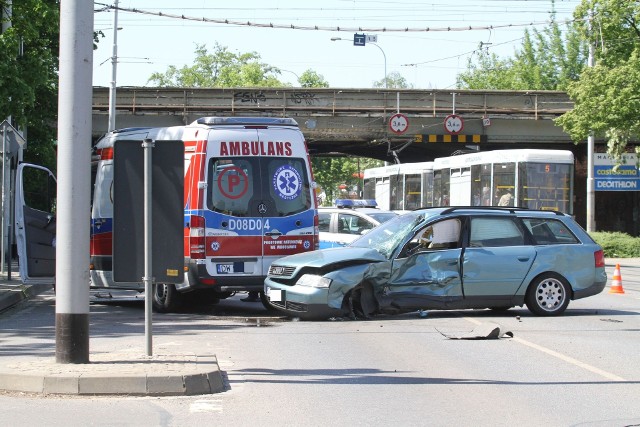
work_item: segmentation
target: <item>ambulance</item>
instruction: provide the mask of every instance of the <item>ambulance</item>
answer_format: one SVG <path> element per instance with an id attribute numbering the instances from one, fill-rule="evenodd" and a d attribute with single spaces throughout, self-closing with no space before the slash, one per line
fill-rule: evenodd
<path id="1" fill-rule="evenodd" d="M 288 118 L 242 117 L 202 117 L 189 125 L 160 128 L 129 128 L 111 132 L 99 140 L 94 148 L 95 179 L 91 220 L 91 258 L 90 275 L 92 288 L 130 289 L 144 291 L 142 283 L 114 282 L 112 270 L 114 143 L 119 140 L 168 140 L 183 141 L 184 147 L 184 282 L 176 284 L 155 283 L 153 287 L 153 306 L 157 312 L 172 312 L 191 300 L 217 302 L 239 291 L 260 291 L 262 296 L 263 283 L 271 263 L 282 256 L 315 250 L 319 244 L 317 207 L 312 173 L 305 139 L 295 120 Z"/>

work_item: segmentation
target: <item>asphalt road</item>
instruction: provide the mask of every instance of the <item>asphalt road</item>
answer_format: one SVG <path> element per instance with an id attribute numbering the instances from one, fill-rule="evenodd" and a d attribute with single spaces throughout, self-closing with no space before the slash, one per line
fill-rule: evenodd
<path id="1" fill-rule="evenodd" d="M 146 425 L 302 426 L 475 425 L 508 426 L 623 426 L 640 424 L 640 273 L 637 268 L 622 271 L 624 294 L 605 293 L 570 303 L 565 315 L 555 318 L 534 317 L 524 307 L 497 314 L 489 310 L 413 313 L 401 316 L 380 317 L 370 321 L 342 321 L 310 322 L 294 321 L 265 312 L 260 303 L 243 303 L 237 296 L 214 307 L 203 307 L 175 314 L 154 314 L 154 351 L 185 349 L 201 354 L 215 354 L 225 375 L 226 391 L 220 394 L 185 397 L 44 397 L 19 394 L 0 394 L 1 424 L 15 426 Z M 0 315 L 0 357 L 16 359 L 25 354 L 51 357 L 55 348 L 54 297 L 49 291 Z M 144 352 L 144 314 L 142 298 L 129 297 L 95 300 L 91 307 L 90 353 L 127 349 Z M 496 324 L 514 336 L 490 340 L 457 340 L 445 336 L 462 335 Z"/>

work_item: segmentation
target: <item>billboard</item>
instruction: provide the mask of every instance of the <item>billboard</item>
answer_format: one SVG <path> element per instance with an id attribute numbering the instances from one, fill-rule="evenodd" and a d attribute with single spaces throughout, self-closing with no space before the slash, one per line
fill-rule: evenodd
<path id="1" fill-rule="evenodd" d="M 615 159 L 611 155 L 604 153 L 594 153 L 594 169 L 595 191 L 640 191 L 640 175 L 638 169 L 637 158 L 636 154 L 628 153 L 622 155 L 621 163 L 617 164 Z"/>

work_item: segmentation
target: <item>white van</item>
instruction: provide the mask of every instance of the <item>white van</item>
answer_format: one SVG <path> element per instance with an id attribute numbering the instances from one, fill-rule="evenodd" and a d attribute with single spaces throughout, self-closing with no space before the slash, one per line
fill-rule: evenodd
<path id="1" fill-rule="evenodd" d="M 184 252 L 185 262 L 184 283 L 176 284 L 154 284 L 153 304 L 156 311 L 174 311 L 189 294 L 215 302 L 238 291 L 261 291 L 270 265 L 276 259 L 286 255 L 318 249 L 318 219 L 314 185 L 306 143 L 294 119 L 251 117 L 204 117 L 186 126 L 159 128 L 132 128 L 111 132 L 98 141 L 95 147 L 95 180 L 91 221 L 91 287 L 143 290 L 142 283 L 115 283 L 112 275 L 113 185 L 113 149 L 115 140 L 181 140 L 184 144 Z"/>

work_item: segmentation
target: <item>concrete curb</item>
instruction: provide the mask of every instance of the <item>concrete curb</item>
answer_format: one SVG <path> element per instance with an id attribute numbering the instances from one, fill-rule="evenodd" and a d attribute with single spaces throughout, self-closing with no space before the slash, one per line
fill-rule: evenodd
<path id="1" fill-rule="evenodd" d="M 29 299 L 41 293 L 52 289 L 52 285 L 25 285 L 18 281 L 12 281 L 16 284 L 7 284 L 13 282 L 4 282 L 0 284 L 0 312 L 1 312 L 10 308 L 24 300 Z"/>
<path id="2" fill-rule="evenodd" d="M 225 390 L 224 381 L 215 356 L 177 355 L 136 356 L 131 354 L 97 354 L 89 364 L 58 364 L 51 358 L 26 359 L 0 367 L 0 390 L 11 392 L 22 392 L 46 395 L 52 394 L 75 395 L 115 395 L 160 396 L 196 395 L 218 393 Z"/>

